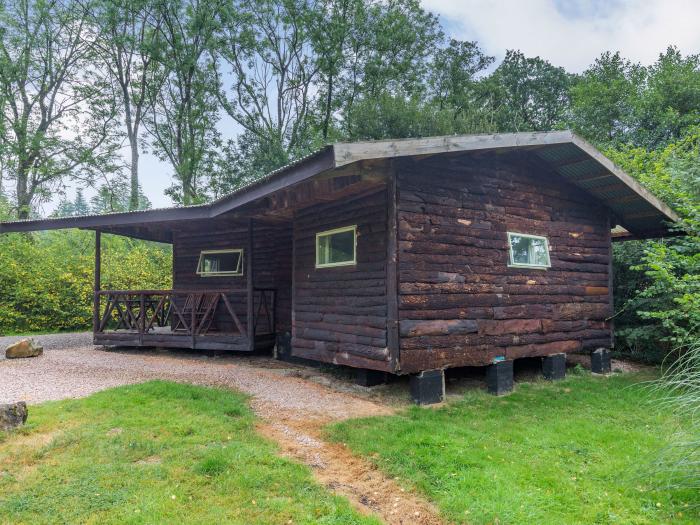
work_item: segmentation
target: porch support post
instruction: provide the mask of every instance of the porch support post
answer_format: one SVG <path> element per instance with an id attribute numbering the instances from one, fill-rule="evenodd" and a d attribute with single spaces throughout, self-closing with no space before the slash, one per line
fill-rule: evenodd
<path id="1" fill-rule="evenodd" d="M 248 238 L 246 254 L 247 296 L 247 330 L 249 350 L 253 352 L 255 348 L 254 309 L 254 286 L 253 263 L 253 245 L 254 241 L 253 232 L 254 221 L 251 217 L 248 224 Z"/>
<path id="2" fill-rule="evenodd" d="M 93 335 L 99 330 L 100 316 L 100 297 L 99 293 L 101 289 L 101 230 L 95 230 L 95 256 L 94 267 L 93 312 Z"/>

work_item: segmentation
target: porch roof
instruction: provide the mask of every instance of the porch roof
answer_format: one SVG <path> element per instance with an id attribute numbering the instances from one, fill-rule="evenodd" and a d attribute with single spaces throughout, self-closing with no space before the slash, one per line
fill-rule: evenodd
<path id="1" fill-rule="evenodd" d="M 612 210 L 618 225 L 637 238 L 659 237 L 669 234 L 669 224 L 678 221 L 678 216 L 668 207 L 586 141 L 570 131 L 530 132 L 487 135 L 468 135 L 341 143 L 329 145 L 306 157 L 272 172 L 258 180 L 208 204 L 120 213 L 6 222 L 0 224 L 0 233 L 69 228 L 95 229 L 155 240 L 169 241 L 167 230 L 175 221 L 203 220 L 216 217 L 322 174 L 360 162 L 405 157 L 425 158 L 430 156 L 471 152 L 504 152 L 517 150 L 530 151 L 566 180 L 600 201 Z"/>

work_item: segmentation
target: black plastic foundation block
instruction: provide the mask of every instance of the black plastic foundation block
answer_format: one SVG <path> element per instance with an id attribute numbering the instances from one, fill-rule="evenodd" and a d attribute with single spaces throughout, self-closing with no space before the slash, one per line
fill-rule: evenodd
<path id="1" fill-rule="evenodd" d="M 387 381 L 387 373 L 380 371 L 369 369 L 359 368 L 355 370 L 355 381 L 359 386 L 370 387 L 386 383 Z"/>
<path id="2" fill-rule="evenodd" d="M 542 359 L 542 370 L 544 378 L 548 380 L 560 380 L 565 378 L 566 370 L 566 353 L 560 353 L 547 356 Z"/>
<path id="3" fill-rule="evenodd" d="M 414 402 L 419 405 L 428 405 L 443 402 L 445 394 L 445 382 L 443 370 L 427 370 L 410 376 L 410 385 L 411 395 Z"/>
<path id="4" fill-rule="evenodd" d="M 512 391 L 514 383 L 513 376 L 513 360 L 507 361 L 503 360 L 489 365 L 487 371 L 487 388 L 489 393 L 496 395 L 503 395 Z"/>
<path id="5" fill-rule="evenodd" d="M 598 348 L 591 353 L 591 372 L 598 374 L 609 374 L 611 371 L 611 365 L 610 350 L 606 348 Z"/>

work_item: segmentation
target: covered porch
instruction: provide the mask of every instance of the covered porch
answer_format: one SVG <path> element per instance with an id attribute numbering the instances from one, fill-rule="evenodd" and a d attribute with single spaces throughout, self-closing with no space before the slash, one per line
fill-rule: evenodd
<path id="1" fill-rule="evenodd" d="M 288 305 L 291 292 L 291 268 L 277 262 L 291 259 L 291 230 L 287 223 L 229 217 L 144 224 L 139 226 L 95 228 L 95 239 L 93 317 L 93 340 L 96 345 L 113 346 L 180 348 L 202 350 L 218 350 L 248 352 L 273 349 L 278 334 L 289 330 L 290 316 Z M 111 289 L 102 286 L 103 237 L 106 233 L 170 243 L 173 251 L 172 268 L 163 271 L 172 272 L 172 287 L 168 289 Z"/>
<path id="2" fill-rule="evenodd" d="M 94 330 L 94 344 L 108 346 L 164 347 L 212 350 L 253 351 L 272 348 L 275 341 L 275 289 L 254 288 L 250 297 L 247 289 L 228 289 L 195 291 L 161 290 L 101 290 L 96 292 L 97 323 Z M 222 316 L 228 323 L 218 322 Z M 240 312 L 241 306 L 245 306 L 245 312 Z M 248 310 L 248 305 L 252 306 L 252 314 Z"/>

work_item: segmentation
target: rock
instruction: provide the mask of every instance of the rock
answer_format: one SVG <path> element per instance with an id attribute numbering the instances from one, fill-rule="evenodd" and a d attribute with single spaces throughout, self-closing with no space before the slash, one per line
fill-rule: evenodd
<path id="1" fill-rule="evenodd" d="M 0 431 L 4 431 L 11 430 L 20 426 L 26 422 L 28 414 L 27 406 L 25 402 L 19 402 L 11 404 L 0 404 Z"/>
<path id="2" fill-rule="evenodd" d="M 36 345 L 33 339 L 23 339 L 7 347 L 5 351 L 5 355 L 7 359 L 36 357 L 43 354 L 43 347 Z"/>

